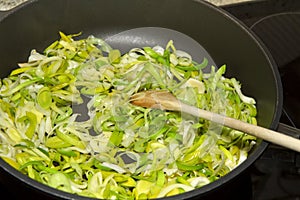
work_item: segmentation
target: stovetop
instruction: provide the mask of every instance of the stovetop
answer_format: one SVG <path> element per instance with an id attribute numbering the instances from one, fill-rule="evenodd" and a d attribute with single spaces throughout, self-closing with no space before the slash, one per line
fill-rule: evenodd
<path id="1" fill-rule="evenodd" d="M 261 40 L 270 52 L 278 67 L 283 85 L 283 110 L 280 122 L 279 129 L 283 129 L 288 130 L 290 135 L 299 139 L 300 134 L 298 129 L 300 128 L 300 94 L 299 90 L 300 82 L 300 0 L 266 0 L 260 1 L 237 4 L 223 6 L 223 8 L 239 19 L 251 29 Z M 290 150 L 271 144 L 263 154 L 254 164 L 250 170 L 250 174 L 252 185 L 252 200 L 293 200 L 300 199 L 300 154 Z"/>

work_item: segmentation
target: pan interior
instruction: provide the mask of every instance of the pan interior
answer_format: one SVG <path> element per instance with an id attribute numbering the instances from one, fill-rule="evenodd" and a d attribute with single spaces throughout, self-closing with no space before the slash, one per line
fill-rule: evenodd
<path id="1" fill-rule="evenodd" d="M 214 61 L 210 55 L 202 45 L 192 38 L 185 34 L 171 29 L 159 27 L 140 27 L 123 31 L 119 33 L 107 36 L 103 38 L 112 48 L 120 50 L 123 55 L 134 48 L 140 48 L 148 46 L 150 47 L 159 46 L 165 47 L 170 40 L 173 40 L 176 49 L 185 51 L 191 55 L 194 61 L 201 63 L 205 57 L 208 61 L 207 67 L 202 70 L 207 73 L 211 70 L 211 66 L 218 68 Z M 91 97 L 82 95 L 83 100 L 83 104 L 78 104 L 72 105 L 73 112 L 79 114 L 76 121 L 82 121 L 89 120 L 87 105 Z M 96 134 L 91 128 L 90 132 L 91 136 Z"/>
<path id="2" fill-rule="evenodd" d="M 244 87 L 248 94 L 256 97 L 259 111 L 258 122 L 266 126 L 275 125 L 274 117 L 278 111 L 278 90 L 274 74 L 274 69 L 270 66 L 270 62 L 257 44 L 247 31 L 231 20 L 226 14 L 201 1 L 195 1 L 181 0 L 177 1 L 167 0 L 154 1 L 132 0 L 130 8 L 127 1 L 109 1 L 93 0 L 83 2 L 79 0 L 48 0 L 42 1 L 32 0 L 30 4 L 19 10 L 3 20 L 0 19 L 1 33 L 0 33 L 2 74 L 1 78 L 6 76 L 17 63 L 26 59 L 31 48 L 43 49 L 51 42 L 56 39 L 58 31 L 62 31 L 68 34 L 76 33 L 91 34 L 104 38 L 114 49 L 120 49 L 123 54 L 133 47 L 153 46 L 158 45 L 165 46 L 169 40 L 173 40 L 176 48 L 190 53 L 195 61 L 203 56 L 207 58 L 210 66 L 226 62 L 228 66 L 228 74 L 236 77 L 244 83 Z M 242 166 L 222 179 L 191 193 L 187 193 L 173 199 L 183 199 L 204 194 L 227 182 L 244 170 L 259 156 L 266 146 L 265 142 L 257 146 Z M 75 198 L 73 195 L 64 193 L 45 187 L 37 182 L 29 181 L 30 185 L 36 189 L 57 196 Z M 5 170 L 21 179 L 28 180 L 16 173 L 12 167 Z M 164 11 L 157 15 L 149 15 L 153 10 Z M 86 108 L 83 104 L 78 112 L 86 113 Z M 2 166 L 6 166 L 4 161 L 0 160 Z M 196 27 L 192 22 L 197 19 Z M 106 9 L 100 10 L 104 4 Z M 213 59 L 209 56 L 208 51 L 212 55 Z M 201 46 L 205 46 L 208 52 Z M 169 29 L 159 27 L 168 27 Z M 111 12 L 113 10 L 119 12 Z"/>
<path id="3" fill-rule="evenodd" d="M 149 46 L 151 47 L 159 45 L 163 47 L 170 41 L 168 40 L 173 40 L 176 48 L 185 51 L 191 55 L 196 62 L 201 63 L 203 59 L 203 57 L 207 58 L 209 62 L 207 66 L 213 66 L 217 67 L 214 61 L 210 55 L 201 44 L 200 45 L 197 41 L 185 34 L 171 29 L 159 27 L 138 27 L 140 28 L 135 28 L 124 31 L 114 35 L 107 36 L 103 39 L 114 48 L 119 49 L 122 53 L 126 53 L 132 48 Z"/>

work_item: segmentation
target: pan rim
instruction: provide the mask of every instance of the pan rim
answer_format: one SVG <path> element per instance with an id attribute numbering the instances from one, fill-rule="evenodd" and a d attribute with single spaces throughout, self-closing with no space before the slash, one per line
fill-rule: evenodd
<path id="1" fill-rule="evenodd" d="M 276 109 L 273 115 L 273 119 L 269 127 L 275 129 L 279 122 L 280 117 L 282 110 L 282 101 L 283 97 L 281 81 L 275 62 L 267 49 L 261 41 L 249 28 L 244 25 L 236 18 L 229 13 L 210 3 L 199 0 L 192 0 L 198 3 L 200 3 L 213 10 L 217 12 L 233 22 L 238 26 L 242 28 L 245 33 L 251 37 L 258 47 L 264 54 L 270 65 L 276 82 L 276 90 L 277 94 Z M 240 169 L 244 169 L 249 167 L 256 159 L 252 159 L 259 157 L 264 151 L 267 147 L 268 143 L 262 140 L 258 147 L 242 164 L 232 171 L 227 175 L 207 185 L 195 190 L 178 195 L 164 198 L 162 199 L 184 199 L 194 197 L 201 194 L 210 192 L 223 184 L 228 182 L 234 177 L 240 174 Z M 2 159 L 0 161 L 0 166 L 5 170 L 11 175 L 18 179 L 27 184 L 31 183 L 33 184 L 29 184 L 34 187 L 36 190 L 40 190 L 46 193 L 52 192 L 50 193 L 59 198 L 67 198 L 74 199 L 74 194 L 69 193 L 65 192 L 55 189 L 43 184 L 36 181 L 23 174 L 12 167 Z M 25 3 L 19 6 L 11 12 L 4 17 L 7 17 L 10 13 L 17 12 L 17 10 L 22 8 L 32 3 L 37 2 L 37 0 L 30 0 Z M 76 195 L 76 199 L 91 199 L 83 196 Z"/>

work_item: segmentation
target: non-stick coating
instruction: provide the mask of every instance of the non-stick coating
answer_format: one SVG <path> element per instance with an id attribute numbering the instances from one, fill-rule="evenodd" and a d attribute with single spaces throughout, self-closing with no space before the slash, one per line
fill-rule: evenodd
<path id="1" fill-rule="evenodd" d="M 247 95 L 253 96 L 257 100 L 258 114 L 258 123 L 264 127 L 275 128 L 278 124 L 282 103 L 281 84 L 276 67 L 272 59 L 263 47 L 247 28 L 223 10 L 203 1 L 181 0 L 61 0 L 30 1 L 7 14 L 0 21 L 0 55 L 1 77 L 7 76 L 11 70 L 15 67 L 17 62 L 26 61 L 31 49 L 41 50 L 58 38 L 58 32 L 62 31 L 68 34 L 82 32 L 84 37 L 90 35 L 105 38 L 127 30 L 142 27 L 158 27 L 165 28 L 180 32 L 192 38 L 204 47 L 218 66 L 227 64 L 227 77 L 235 77 L 242 82 L 243 92 Z M 234 179 L 249 167 L 261 154 L 268 144 L 264 142 L 259 142 L 247 160 L 229 174 L 213 183 L 196 190 L 174 197 L 176 199 L 194 198 L 207 195 Z M 9 166 L 4 161 L 0 160 L 1 171 L 8 174 L 28 186 L 54 197 L 67 198 L 77 198 L 77 196 L 49 188 L 29 179 Z"/>

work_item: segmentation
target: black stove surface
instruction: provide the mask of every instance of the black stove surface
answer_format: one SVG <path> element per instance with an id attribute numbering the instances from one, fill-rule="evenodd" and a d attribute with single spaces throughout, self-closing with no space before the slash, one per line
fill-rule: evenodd
<path id="1" fill-rule="evenodd" d="M 249 3 L 243 3 L 224 6 L 223 8 L 239 19 L 251 29 L 261 40 L 270 52 L 278 67 L 283 85 L 283 110 L 278 129 L 286 131 L 293 137 L 299 138 L 300 134 L 299 130 L 300 126 L 300 93 L 299 89 L 300 83 L 300 0 L 265 0 Z M 290 150 L 271 144 L 263 154 L 254 164 L 250 170 L 250 174 L 252 186 L 252 200 L 296 200 L 300 199 L 300 154 Z"/>

